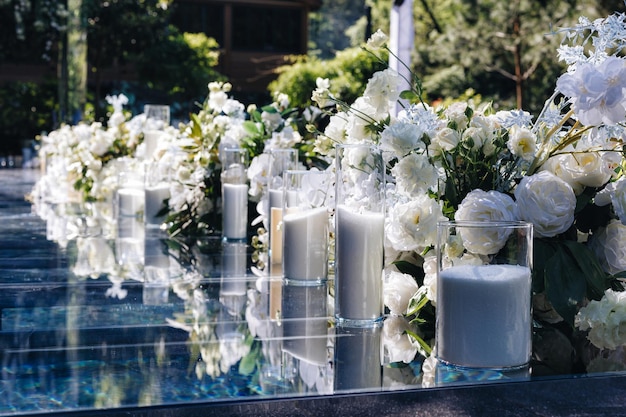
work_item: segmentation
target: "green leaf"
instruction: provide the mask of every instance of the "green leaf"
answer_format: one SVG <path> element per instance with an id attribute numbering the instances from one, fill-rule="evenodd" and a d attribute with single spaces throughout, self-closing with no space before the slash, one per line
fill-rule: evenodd
<path id="1" fill-rule="evenodd" d="M 572 258 L 576 263 L 583 277 L 585 277 L 587 285 L 587 290 L 586 294 L 589 299 L 598 300 L 602 297 L 607 287 L 607 276 L 594 255 L 588 247 L 580 243 L 572 241 L 565 241 L 565 245 L 570 252 Z"/>
<path id="2" fill-rule="evenodd" d="M 554 245 L 549 242 L 542 239 L 534 239 L 533 244 L 533 277 L 532 284 L 533 292 L 540 293 L 545 290 L 545 268 L 547 261 L 556 254 Z"/>
<path id="3" fill-rule="evenodd" d="M 419 266 L 407 261 L 398 260 L 398 261 L 393 262 L 393 265 L 402 273 L 410 275 L 415 278 L 416 282 L 420 285 L 422 285 L 424 276 L 425 275 L 423 269 Z"/>
<path id="4" fill-rule="evenodd" d="M 251 375 L 254 371 L 256 367 L 256 363 L 257 357 L 253 350 L 250 354 L 247 355 L 242 358 L 239 364 L 238 370 L 240 375 Z"/>
<path id="5" fill-rule="evenodd" d="M 578 306 L 585 298 L 587 291 L 586 277 L 579 267 L 576 261 L 572 256 L 570 251 L 567 250 L 565 245 L 557 245 L 555 255 L 548 259 L 545 265 L 545 285 L 546 293 L 550 302 L 554 308 L 564 319 L 568 323 L 573 326 L 574 319 Z"/>
<path id="6" fill-rule="evenodd" d="M 259 135 L 263 134 L 257 123 L 248 120 L 243 122 L 243 127 L 246 132 L 252 135 Z"/>
<path id="7" fill-rule="evenodd" d="M 192 122 L 192 129 L 191 136 L 196 138 L 200 138 L 202 134 L 201 125 L 201 123 L 199 119 L 197 114 L 191 113 L 190 118 Z"/>
<path id="8" fill-rule="evenodd" d="M 411 90 L 405 90 L 401 92 L 399 98 L 407 100 L 411 102 L 415 102 L 419 101 L 419 97 L 416 93 Z"/>

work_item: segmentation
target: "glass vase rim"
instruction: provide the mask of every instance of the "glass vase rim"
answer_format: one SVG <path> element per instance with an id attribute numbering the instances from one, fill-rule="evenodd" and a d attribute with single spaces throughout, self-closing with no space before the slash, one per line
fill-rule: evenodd
<path id="1" fill-rule="evenodd" d="M 526 228 L 534 226 L 531 222 L 520 220 L 450 220 L 437 221 L 437 227 L 459 227 L 476 228 L 488 226 L 491 227 L 501 227 L 522 228 Z"/>

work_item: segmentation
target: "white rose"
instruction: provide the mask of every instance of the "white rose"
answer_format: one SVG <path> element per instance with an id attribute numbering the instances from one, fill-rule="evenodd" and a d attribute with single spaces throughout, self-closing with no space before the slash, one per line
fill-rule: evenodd
<path id="1" fill-rule="evenodd" d="M 445 115 L 449 120 L 457 124 L 457 129 L 462 130 L 467 127 L 469 122 L 467 117 L 465 113 L 467 109 L 467 102 L 455 102 L 448 107 L 445 111 Z"/>
<path id="2" fill-rule="evenodd" d="M 436 136 L 433 139 L 433 141 L 437 146 L 446 151 L 450 151 L 457 147 L 460 141 L 460 134 L 456 131 L 450 128 L 446 127 L 438 131 Z"/>
<path id="3" fill-rule="evenodd" d="M 568 183 L 547 171 L 543 171 L 531 176 L 524 177 L 515 190 L 515 195 L 521 220 L 533 223 L 534 227 L 534 232 L 537 237 L 552 237 L 564 232 L 573 224 L 576 201 L 576 197 L 572 188 Z"/>
<path id="4" fill-rule="evenodd" d="M 612 220 L 606 227 L 602 228 L 592 236 L 589 242 L 590 247 L 598 258 L 598 260 L 605 271 L 611 274 L 615 274 L 626 270 L 626 227 L 619 220 Z"/>
<path id="5" fill-rule="evenodd" d="M 390 270 L 392 271 L 386 271 L 385 275 L 383 297 L 384 303 L 389 309 L 392 314 L 401 316 L 407 312 L 409 302 L 418 289 L 418 286 L 414 278 L 410 275 Z"/>
<path id="6" fill-rule="evenodd" d="M 455 214 L 455 220 L 461 222 L 465 221 L 472 222 L 515 221 L 519 219 L 516 203 L 510 196 L 496 191 L 484 191 L 477 188 L 466 195 Z M 505 244 L 510 234 L 510 229 L 475 227 L 467 227 L 460 227 L 459 232 L 463 240 L 464 246 L 472 253 L 484 255 L 497 253 Z"/>

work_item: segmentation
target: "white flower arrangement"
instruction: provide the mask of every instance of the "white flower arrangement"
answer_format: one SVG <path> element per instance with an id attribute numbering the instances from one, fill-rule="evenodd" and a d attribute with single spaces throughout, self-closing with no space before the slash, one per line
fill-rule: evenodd
<path id="1" fill-rule="evenodd" d="M 433 107 L 425 103 L 419 79 L 414 77 L 411 91 L 397 91 L 398 75 L 388 70 L 375 74 L 369 81 L 363 95 L 350 105 L 330 94 L 330 80 L 319 80 L 311 99 L 330 114 L 328 126 L 318 137 L 316 150 L 330 156 L 337 145 L 348 143 L 377 144 L 383 151 L 386 165 L 387 213 L 385 220 L 385 252 L 396 256 L 386 256 L 385 302 L 392 315 L 403 314 L 423 324 L 424 309 L 434 303 L 433 270 L 425 271 L 424 257 L 432 257 L 437 221 L 445 218 L 468 221 L 528 221 L 534 224 L 536 253 L 533 286 L 538 295 L 545 296 L 546 286 L 549 303 L 563 320 L 573 324 L 577 308 L 589 299 L 600 299 L 607 287 L 621 288 L 620 276 L 626 276 L 623 251 L 626 220 L 623 174 L 623 141 L 626 136 L 626 60 L 618 55 L 625 47 L 626 19 L 622 13 L 592 22 L 582 18 L 578 26 L 560 31 L 566 37 L 557 54 L 569 67 L 557 81 L 555 91 L 537 117 L 520 110 L 494 111 L 488 102 L 458 101 Z M 506 236 L 470 235 L 460 237 L 473 252 L 452 254 L 455 264 L 470 264 L 498 251 Z M 387 48 L 387 37 L 378 30 L 364 48 L 375 55 L 378 48 Z M 401 272 L 412 272 L 418 286 L 391 284 L 399 280 L 389 278 Z M 391 110 L 399 96 L 411 103 L 396 115 Z M 422 262 L 406 262 L 406 252 L 412 252 Z M 398 300 L 410 300 L 407 308 L 398 309 Z M 428 341 L 415 338 L 428 354 Z"/>

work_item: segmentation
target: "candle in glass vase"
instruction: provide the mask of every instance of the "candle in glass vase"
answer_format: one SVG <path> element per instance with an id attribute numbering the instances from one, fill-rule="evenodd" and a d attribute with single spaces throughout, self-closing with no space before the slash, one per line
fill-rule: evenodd
<path id="1" fill-rule="evenodd" d="M 382 315 L 382 282 L 384 231 L 384 214 L 379 212 L 367 212 L 358 213 L 343 205 L 338 205 L 336 215 L 336 260 L 343 260 L 336 263 L 335 277 L 336 297 L 336 314 L 340 319 L 355 320 L 378 320 Z"/>
<path id="2" fill-rule="evenodd" d="M 530 309 L 531 285 L 530 268 L 516 265 L 461 265 L 439 271 L 438 291 L 437 346 L 439 359 L 448 363 L 480 368 L 505 368 L 523 366 L 528 363 L 531 350 L 531 320 Z"/>
<path id="3" fill-rule="evenodd" d="M 328 212 L 326 207 L 304 210 L 296 210 L 289 212 L 283 216 L 283 271 L 285 278 L 297 280 L 323 280 L 327 278 L 328 262 Z"/>
<path id="4" fill-rule="evenodd" d="M 223 170 L 221 174 L 222 190 L 222 234 L 224 240 L 243 240 L 247 238 L 248 198 L 247 171 L 248 159 L 248 150 L 241 148 L 227 148 L 222 151 Z"/>
<path id="5" fill-rule="evenodd" d="M 117 190 L 118 206 L 118 215 L 125 217 L 129 216 L 134 217 L 140 215 L 144 210 L 145 205 L 144 200 L 145 197 L 143 189 L 135 188 L 121 188 Z"/>
<path id="6" fill-rule="evenodd" d="M 158 214 L 165 206 L 165 202 L 170 196 L 170 186 L 166 183 L 160 183 L 153 186 L 147 186 L 145 190 L 145 220 L 147 225 L 159 225 L 164 221 L 165 215 L 158 216 Z"/>
<path id="7" fill-rule="evenodd" d="M 144 156 L 145 159 L 148 160 L 152 159 L 156 151 L 158 145 L 159 139 L 162 133 L 158 130 L 149 130 L 144 132 L 144 143 L 143 141 L 145 147 Z"/>
<path id="8" fill-rule="evenodd" d="M 247 235 L 247 208 L 248 188 L 248 184 L 233 184 L 225 183 L 223 186 L 223 234 L 228 239 L 245 239 Z"/>

